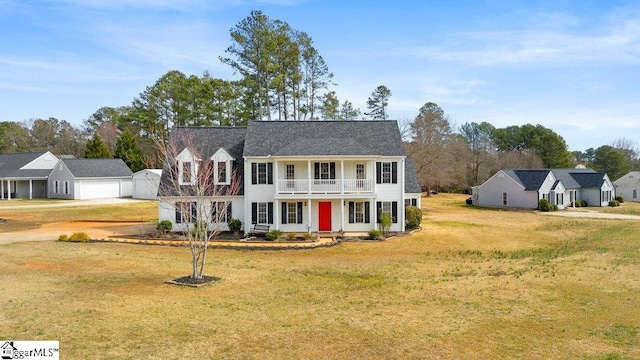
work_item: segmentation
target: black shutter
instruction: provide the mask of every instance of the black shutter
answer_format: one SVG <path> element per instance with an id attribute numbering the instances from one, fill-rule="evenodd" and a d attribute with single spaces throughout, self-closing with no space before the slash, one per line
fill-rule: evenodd
<path id="1" fill-rule="evenodd" d="M 303 222 L 303 204 L 302 202 L 298 202 L 297 205 L 297 222 L 298 224 L 302 224 Z"/>
<path id="2" fill-rule="evenodd" d="M 398 180 L 398 166 L 397 168 L 398 163 L 397 162 L 393 162 L 391 163 L 392 167 L 392 180 L 391 180 L 393 184 L 397 184 Z"/>
<path id="3" fill-rule="evenodd" d="M 176 224 L 178 224 L 182 223 L 182 222 L 181 203 L 176 203 L 175 206 L 175 212 Z"/>
<path id="4" fill-rule="evenodd" d="M 368 201 L 364 203 L 364 210 L 365 212 L 364 217 L 365 223 L 370 223 L 370 201 L 369 203 Z"/>
<path id="5" fill-rule="evenodd" d="M 230 200 L 228 203 L 227 201 L 226 212 L 226 218 L 227 222 L 232 219 L 232 203 Z"/>
<path id="6" fill-rule="evenodd" d="M 258 205 L 256 202 L 252 202 L 251 205 L 251 222 L 252 224 L 256 224 L 257 222 L 257 209 Z"/>
<path id="7" fill-rule="evenodd" d="M 273 163 L 267 163 L 267 184 L 273 184 Z"/>
<path id="8" fill-rule="evenodd" d="M 314 163 L 314 179 L 320 179 L 320 163 L 316 163 L 318 162 Z"/>
<path id="9" fill-rule="evenodd" d="M 349 202 L 348 209 L 349 215 L 349 223 L 355 223 L 355 207 L 354 202 Z"/>
<path id="10" fill-rule="evenodd" d="M 281 205 L 281 215 L 282 213 L 281 222 L 283 224 L 287 224 L 287 204 L 286 202 L 282 202 Z"/>
<path id="11" fill-rule="evenodd" d="M 398 203 L 397 201 L 393 201 L 392 204 L 392 221 L 393 223 L 397 223 L 398 221 L 398 216 L 397 218 L 398 212 Z"/>
<path id="12" fill-rule="evenodd" d="M 257 184 L 257 163 L 251 163 L 251 184 Z"/>
<path id="13" fill-rule="evenodd" d="M 273 202 L 269 202 L 267 203 L 268 211 L 268 219 L 267 223 L 269 224 L 273 224 L 273 220 L 274 204 Z"/>
<path id="14" fill-rule="evenodd" d="M 377 184 L 381 184 L 382 182 L 382 163 L 380 162 L 376 162 L 376 182 Z"/>
<path id="15" fill-rule="evenodd" d="M 382 209 L 382 203 L 380 202 L 376 202 L 377 219 L 377 223 L 381 223 L 381 219 Z"/>
<path id="16" fill-rule="evenodd" d="M 331 162 L 330 165 L 330 174 L 329 178 L 331 179 L 335 179 L 336 177 L 336 166 L 335 162 Z"/>

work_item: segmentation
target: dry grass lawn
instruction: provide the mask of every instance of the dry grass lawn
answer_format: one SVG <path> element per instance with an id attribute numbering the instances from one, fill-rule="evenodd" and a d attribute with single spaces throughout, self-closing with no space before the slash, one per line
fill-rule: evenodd
<path id="1" fill-rule="evenodd" d="M 548 359 L 640 359 L 640 221 L 566 218 L 543 216 L 535 212 L 476 209 L 463 206 L 466 196 L 440 195 L 425 199 L 423 229 L 410 236 L 379 242 L 344 243 L 336 247 L 312 250 L 245 252 L 230 250 L 211 250 L 206 272 L 223 280 L 200 288 L 177 287 L 163 282 L 189 273 L 189 252 L 183 248 L 100 243 L 80 244 L 53 242 L 16 243 L 0 246 L 0 339 L 33 340 L 60 340 L 61 359 L 91 359 L 417 359 L 440 358 L 488 359 L 505 358 Z M 638 211 L 640 205 L 625 203 L 627 211 Z"/>

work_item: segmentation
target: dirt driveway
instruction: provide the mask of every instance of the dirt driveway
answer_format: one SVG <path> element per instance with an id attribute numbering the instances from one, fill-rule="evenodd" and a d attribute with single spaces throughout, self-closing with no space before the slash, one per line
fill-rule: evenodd
<path id="1" fill-rule="evenodd" d="M 45 224 L 36 229 L 13 232 L 0 233 L 0 245 L 9 243 L 27 241 L 48 241 L 57 240 L 61 234 L 70 235 L 76 232 L 85 232 L 93 239 L 105 239 L 112 236 L 120 236 L 130 234 L 134 234 L 151 232 L 155 230 L 155 223 L 129 222 L 99 222 L 74 221 L 58 223 Z"/>

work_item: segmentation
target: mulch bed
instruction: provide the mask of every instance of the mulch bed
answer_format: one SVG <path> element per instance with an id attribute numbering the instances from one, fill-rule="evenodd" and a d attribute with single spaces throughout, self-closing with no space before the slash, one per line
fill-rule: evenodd
<path id="1" fill-rule="evenodd" d="M 185 276 L 171 280 L 165 282 L 167 283 L 177 285 L 195 287 L 199 287 L 222 279 L 218 277 L 208 276 L 204 275 L 201 279 L 192 278 L 191 276 Z"/>

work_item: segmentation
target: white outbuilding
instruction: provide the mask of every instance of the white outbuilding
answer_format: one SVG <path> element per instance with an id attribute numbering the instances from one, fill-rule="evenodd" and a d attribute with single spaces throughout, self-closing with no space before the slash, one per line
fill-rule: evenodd
<path id="1" fill-rule="evenodd" d="M 162 169 L 144 169 L 133 174 L 132 179 L 132 197 L 135 199 L 157 199 L 157 194 L 161 176 Z"/>

